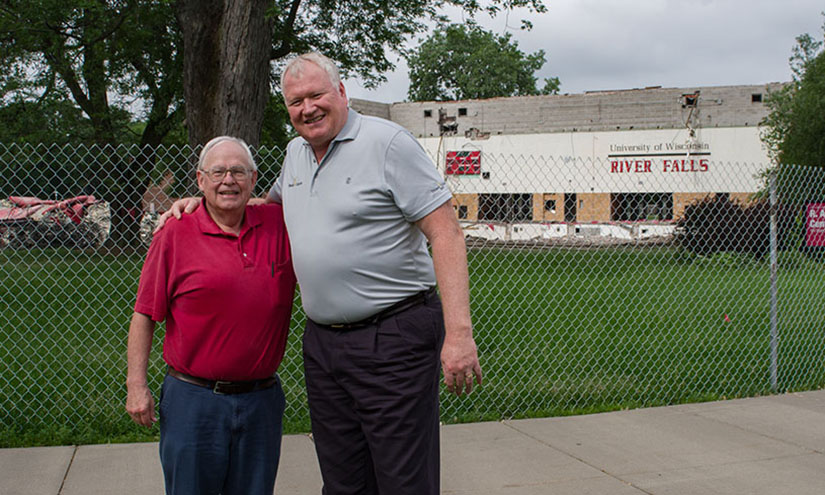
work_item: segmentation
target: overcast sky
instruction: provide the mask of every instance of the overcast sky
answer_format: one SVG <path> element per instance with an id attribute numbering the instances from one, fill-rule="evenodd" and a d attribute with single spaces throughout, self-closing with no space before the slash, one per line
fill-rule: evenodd
<path id="1" fill-rule="evenodd" d="M 540 15 L 515 12 L 509 16 L 509 25 L 518 26 L 520 17 L 533 21 L 534 28 L 527 32 L 507 28 L 505 18 L 479 19 L 486 28 L 499 33 L 509 30 L 525 54 L 545 49 L 547 62 L 536 75 L 539 79 L 554 76 L 561 79 L 561 93 L 579 93 L 595 90 L 640 88 L 649 86 L 678 87 L 755 84 L 790 80 L 789 58 L 797 35 L 808 33 L 821 41 L 825 2 L 809 0 L 545 0 L 549 12 Z M 356 80 L 344 81 L 349 96 L 388 103 L 405 101 L 408 88 L 407 67 L 401 59 L 396 72 L 387 75 L 389 81 L 375 90 L 367 90 Z"/>

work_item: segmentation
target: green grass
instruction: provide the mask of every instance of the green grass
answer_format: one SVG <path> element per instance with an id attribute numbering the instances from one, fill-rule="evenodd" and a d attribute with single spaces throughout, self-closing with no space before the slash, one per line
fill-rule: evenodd
<path id="1" fill-rule="evenodd" d="M 474 250 L 470 254 L 475 329 L 486 380 L 473 401 L 448 398 L 441 407 L 448 420 L 513 418 L 564 414 L 757 395 L 770 393 L 770 272 L 768 263 L 723 254 L 715 259 L 689 259 L 673 249 L 530 250 Z M 779 391 L 818 388 L 825 384 L 823 265 L 803 260 L 793 268 L 780 270 L 780 302 Z"/>
<path id="2" fill-rule="evenodd" d="M 485 382 L 468 399 L 442 395 L 442 419 L 447 422 L 457 422 L 574 414 L 771 393 L 770 372 L 770 271 L 767 262 L 723 254 L 710 259 L 692 258 L 670 248 L 622 249 L 487 249 L 470 250 L 473 317 Z M 143 255 L 112 257 L 73 251 L 0 251 L 0 447 L 142 441 L 157 439 L 157 427 L 147 430 L 134 425 L 124 411 L 127 330 Z M 821 388 L 825 383 L 825 266 L 798 255 L 783 253 L 779 279 L 779 391 Z M 300 335 L 304 319 L 298 303 L 281 375 L 287 397 L 285 431 L 290 433 L 309 430 L 300 359 Z M 150 369 L 150 386 L 158 391 L 164 368 L 160 355 L 163 326 L 156 334 Z"/>

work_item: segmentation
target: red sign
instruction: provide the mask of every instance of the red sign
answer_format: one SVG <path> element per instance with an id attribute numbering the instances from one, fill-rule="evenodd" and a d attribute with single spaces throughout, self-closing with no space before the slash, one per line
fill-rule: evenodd
<path id="1" fill-rule="evenodd" d="M 449 175 L 479 175 L 481 172 L 480 159 L 481 161 L 481 151 L 449 151 L 446 155 L 446 168 L 445 173 Z"/>
<path id="2" fill-rule="evenodd" d="M 825 246 L 825 203 L 810 203 L 807 205 L 806 218 L 806 246 L 811 247 L 820 247 Z"/>

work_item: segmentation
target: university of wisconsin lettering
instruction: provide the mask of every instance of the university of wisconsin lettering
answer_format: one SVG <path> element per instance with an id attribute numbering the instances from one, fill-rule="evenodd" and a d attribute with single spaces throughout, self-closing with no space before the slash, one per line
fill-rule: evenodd
<path id="1" fill-rule="evenodd" d="M 609 157 L 610 173 L 629 174 L 635 174 L 652 173 L 659 170 L 668 173 L 695 173 L 708 172 L 710 165 L 710 149 L 708 144 L 695 142 L 682 144 L 669 142 L 671 143 L 625 145 L 617 144 L 611 144 Z"/>

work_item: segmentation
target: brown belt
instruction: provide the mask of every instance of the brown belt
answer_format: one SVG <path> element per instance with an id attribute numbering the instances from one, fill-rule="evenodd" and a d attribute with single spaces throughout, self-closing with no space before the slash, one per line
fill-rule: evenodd
<path id="1" fill-rule="evenodd" d="M 400 301 L 374 315 L 359 321 L 352 323 L 330 324 L 323 324 L 315 323 L 317 325 L 335 330 L 351 330 L 377 324 L 379 322 L 384 319 L 402 312 L 425 302 L 429 296 L 436 294 L 436 290 L 433 286 L 432 288 L 419 292 Z"/>
<path id="2" fill-rule="evenodd" d="M 233 381 L 209 380 L 189 375 L 178 371 L 171 367 L 167 367 L 167 374 L 184 382 L 198 386 L 211 389 L 215 394 L 228 395 L 246 393 L 269 388 L 278 383 L 278 378 L 274 376 L 259 380 L 241 381 Z"/>

